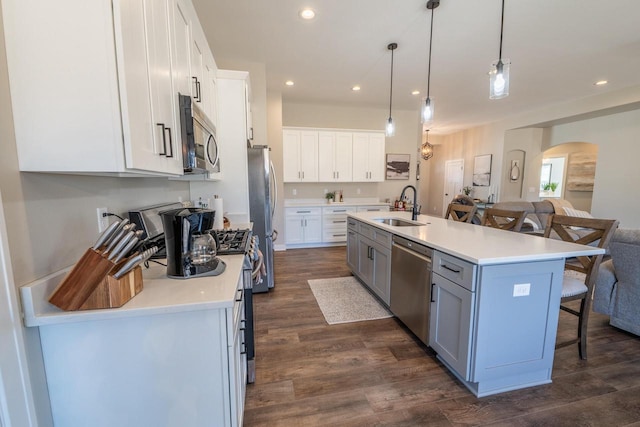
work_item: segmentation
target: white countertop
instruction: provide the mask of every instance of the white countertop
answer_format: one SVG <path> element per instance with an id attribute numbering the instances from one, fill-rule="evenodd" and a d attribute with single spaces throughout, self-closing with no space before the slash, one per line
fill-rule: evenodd
<path id="1" fill-rule="evenodd" d="M 381 202 L 377 199 L 365 198 L 350 198 L 352 199 L 347 199 L 343 202 L 328 203 L 325 199 L 285 199 L 284 204 L 285 207 L 322 207 L 345 206 L 389 206 L 389 203 Z"/>
<path id="2" fill-rule="evenodd" d="M 226 270 L 220 275 L 181 280 L 168 278 L 166 274 L 166 267 L 151 262 L 149 269 L 143 269 L 143 290 L 120 308 L 110 309 L 71 311 L 64 311 L 48 302 L 49 297 L 69 269 L 62 270 L 20 288 L 26 326 L 38 326 L 129 317 L 210 309 L 230 308 L 234 305 L 238 281 L 241 277 L 244 255 L 226 255 L 219 258 L 226 263 Z"/>
<path id="3" fill-rule="evenodd" d="M 411 212 L 362 212 L 360 213 L 350 213 L 349 216 L 384 230 L 479 265 L 485 265 L 566 258 L 583 255 L 590 255 L 604 253 L 604 249 L 530 235 L 466 223 L 459 222 L 420 214 L 417 221 L 427 225 L 406 227 L 390 226 L 373 220 L 377 218 L 399 218 L 407 220 L 411 219 Z"/>

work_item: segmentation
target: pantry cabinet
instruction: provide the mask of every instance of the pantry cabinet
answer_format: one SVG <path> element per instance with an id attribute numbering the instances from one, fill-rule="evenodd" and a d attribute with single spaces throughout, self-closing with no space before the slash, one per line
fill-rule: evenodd
<path id="1" fill-rule="evenodd" d="M 283 162 L 284 166 L 283 173 L 283 178 L 284 182 L 318 182 L 318 131 L 283 130 Z"/>
<path id="2" fill-rule="evenodd" d="M 191 35 L 196 27 L 201 31 L 193 5 L 187 0 L 147 0 L 87 2 L 80 0 L 64 0 L 53 2 L 28 2 L 16 0 L 7 0 L 2 2 L 7 56 L 19 165 L 21 171 L 97 174 L 112 174 L 125 176 L 154 175 L 176 176 L 183 174 L 177 95 L 181 90 L 190 93 L 192 83 L 186 84 L 185 74 L 191 77 Z M 209 52 L 206 42 L 199 47 L 205 52 Z"/>

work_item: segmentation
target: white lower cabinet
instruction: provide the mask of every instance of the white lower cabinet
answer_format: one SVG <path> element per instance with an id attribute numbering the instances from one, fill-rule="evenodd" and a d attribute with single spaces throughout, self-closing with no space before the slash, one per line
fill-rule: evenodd
<path id="1" fill-rule="evenodd" d="M 347 242 L 347 214 L 356 211 L 356 207 L 332 206 L 322 208 L 323 228 L 323 236 L 322 241 L 328 243 Z"/>
<path id="2" fill-rule="evenodd" d="M 388 212 L 389 210 L 389 206 L 385 205 L 384 206 L 380 205 L 373 205 L 369 206 L 358 206 L 357 208 L 357 212 Z"/>
<path id="3" fill-rule="evenodd" d="M 124 317 L 41 325 L 39 331 L 54 425 L 69 427 L 100 427 L 179 426 L 205 427 L 214 426 L 242 427 L 247 375 L 244 336 L 244 289 L 239 279 L 233 308 L 203 309 L 170 313 Z"/>
<path id="4" fill-rule="evenodd" d="M 286 244 L 294 244 L 317 243 L 322 242 L 322 210 L 318 207 L 312 208 L 287 208 L 285 212 Z"/>

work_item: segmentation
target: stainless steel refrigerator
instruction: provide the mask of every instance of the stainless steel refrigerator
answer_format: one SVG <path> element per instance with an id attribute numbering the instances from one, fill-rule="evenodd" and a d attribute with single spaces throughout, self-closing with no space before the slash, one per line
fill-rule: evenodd
<path id="1" fill-rule="evenodd" d="M 248 180 L 250 204 L 250 219 L 253 224 L 253 234 L 259 237 L 259 247 L 263 255 L 266 269 L 266 275 L 261 277 L 261 283 L 254 283 L 253 293 L 265 292 L 274 287 L 273 244 L 277 237 L 277 231 L 273 229 L 273 217 L 277 200 L 277 185 L 273 165 L 270 159 L 270 150 L 268 146 L 261 146 L 248 147 Z"/>

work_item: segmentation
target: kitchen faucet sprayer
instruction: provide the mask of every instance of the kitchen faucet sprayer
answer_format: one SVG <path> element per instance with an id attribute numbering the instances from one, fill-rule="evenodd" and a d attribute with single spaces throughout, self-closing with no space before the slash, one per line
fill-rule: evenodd
<path id="1" fill-rule="evenodd" d="M 415 187 L 411 185 L 406 185 L 402 190 L 400 197 L 402 201 L 405 195 L 405 191 L 409 188 L 413 190 L 414 195 L 413 199 L 412 212 L 412 220 L 417 220 L 418 213 L 417 196 L 417 191 Z"/>

